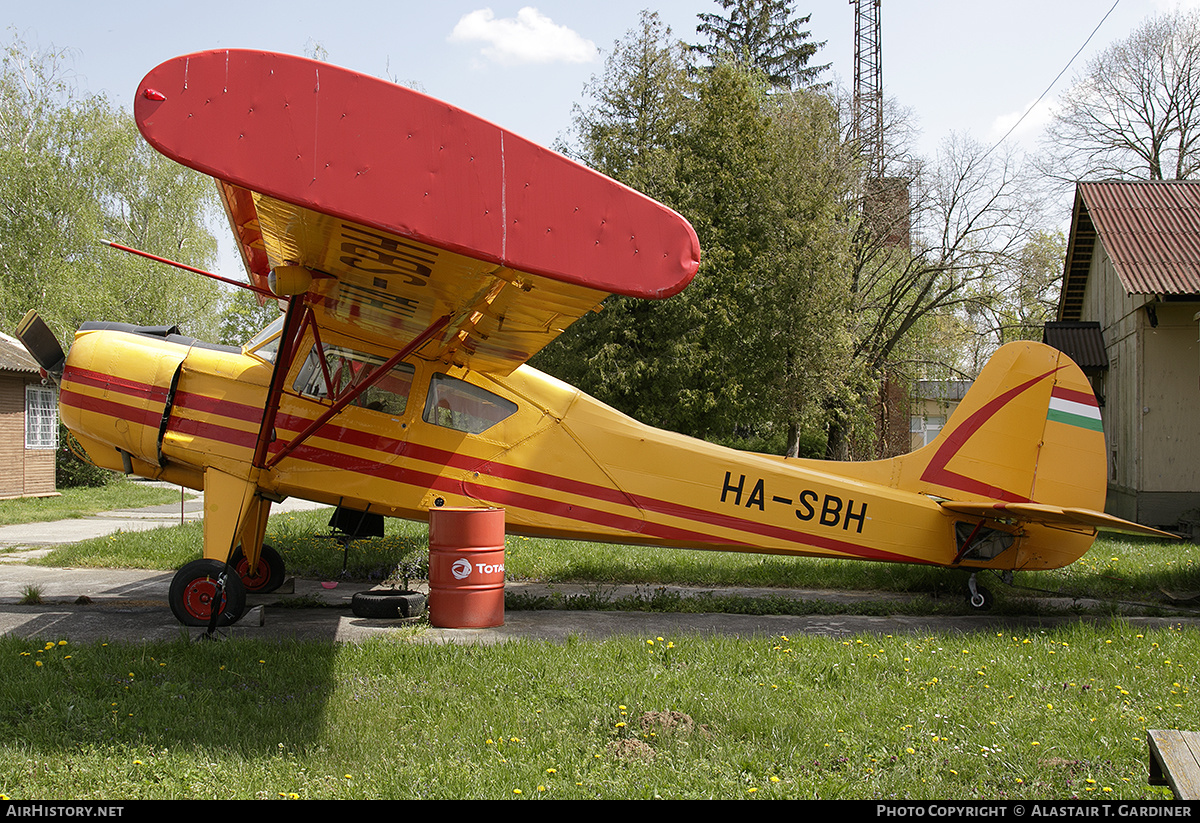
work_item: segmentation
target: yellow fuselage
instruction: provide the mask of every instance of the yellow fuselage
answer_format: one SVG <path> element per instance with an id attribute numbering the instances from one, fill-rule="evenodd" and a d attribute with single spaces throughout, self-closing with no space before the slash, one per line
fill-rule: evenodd
<path id="1" fill-rule="evenodd" d="M 384 410 L 351 404 L 273 466 L 251 469 L 272 376 L 273 364 L 252 353 L 230 352 L 116 331 L 84 331 L 75 338 L 61 382 L 61 418 L 97 464 L 202 490 L 210 469 L 250 480 L 268 500 L 289 496 L 422 521 L 434 507 L 502 506 L 510 533 L 674 547 L 849 558 L 986 568 L 1054 568 L 1074 561 L 1091 545 L 1094 531 L 1029 525 L 1012 529 L 1011 545 L 992 557 L 959 557 L 956 523 L 971 519 L 947 513 L 930 494 L 900 487 L 904 460 L 862 464 L 823 463 L 740 452 L 643 425 L 556 379 L 525 366 L 502 379 L 414 358 L 407 399 Z M 477 433 L 452 428 L 427 396 L 436 374 L 459 378 L 507 404 L 509 416 Z M 285 382 L 267 455 L 274 455 L 331 405 L 328 398 L 307 396 L 296 389 L 306 358 L 299 354 Z M 330 336 L 325 346 L 353 343 Z"/>

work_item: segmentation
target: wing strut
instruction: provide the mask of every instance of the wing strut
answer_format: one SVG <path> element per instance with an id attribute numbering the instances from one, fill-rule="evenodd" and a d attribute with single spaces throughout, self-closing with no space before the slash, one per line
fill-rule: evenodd
<path id="1" fill-rule="evenodd" d="M 202 275 L 221 282 L 254 292 L 270 300 L 276 300 L 278 296 L 269 290 L 250 283 L 243 282 L 224 277 L 198 268 L 162 257 L 131 247 L 107 240 L 100 240 L 103 244 L 118 250 L 159 262 L 193 273 Z"/>
<path id="2" fill-rule="evenodd" d="M 340 398 L 302 432 L 285 445 L 264 465 L 268 469 L 273 468 L 279 461 L 304 442 L 327 422 L 368 388 L 373 385 L 399 363 L 444 329 L 450 321 L 450 316 L 446 315 L 435 321 L 384 363 L 376 368 L 369 376 L 345 395 Z M 273 391 L 275 382 L 273 378 Z"/>
<path id="3" fill-rule="evenodd" d="M 265 468 L 267 450 L 273 439 L 274 425 L 284 381 L 289 370 L 307 317 L 307 310 L 303 303 L 303 295 L 289 297 L 288 305 L 277 351 L 264 415 L 257 440 L 252 465 L 257 468 Z"/>

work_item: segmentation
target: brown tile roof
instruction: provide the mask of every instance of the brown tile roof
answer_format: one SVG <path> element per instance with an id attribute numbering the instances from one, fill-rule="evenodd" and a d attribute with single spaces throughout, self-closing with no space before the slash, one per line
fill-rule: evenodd
<path id="1" fill-rule="evenodd" d="M 1100 238 L 1111 259 L 1123 287 L 1128 294 L 1188 295 L 1200 293 L 1200 181 L 1109 181 L 1079 183 L 1072 220 L 1059 314 L 1059 320 L 1077 320 L 1096 238 Z"/>
<path id="2" fill-rule="evenodd" d="M 0 370 L 37 373 L 40 368 L 36 361 L 29 355 L 20 341 L 5 334 L 0 333 Z"/>

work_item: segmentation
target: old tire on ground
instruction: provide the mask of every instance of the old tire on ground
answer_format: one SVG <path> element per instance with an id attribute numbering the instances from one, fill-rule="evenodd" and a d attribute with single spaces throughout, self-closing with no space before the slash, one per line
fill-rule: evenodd
<path id="1" fill-rule="evenodd" d="M 385 590 L 369 590 L 356 593 L 352 599 L 352 611 L 357 617 L 390 619 L 417 616 L 425 610 L 426 596 L 418 592 Z"/>
<path id="2" fill-rule="evenodd" d="M 230 626 L 240 618 L 245 607 L 246 591 L 241 580 L 232 567 L 220 561 L 209 559 L 200 559 L 187 564 L 174 575 L 169 592 L 169 603 L 172 611 L 179 621 L 186 626 L 205 627 L 210 625 L 214 602 L 217 601 L 218 617 L 217 626 Z M 217 594 L 219 586 L 218 581 L 224 574 L 224 589 L 219 599 Z"/>
<path id="3" fill-rule="evenodd" d="M 274 591 L 282 585 L 285 577 L 285 565 L 280 553 L 268 544 L 262 544 L 257 573 L 251 576 L 249 569 L 249 563 L 240 545 L 230 560 L 230 564 L 237 572 L 248 594 L 260 594 Z"/>

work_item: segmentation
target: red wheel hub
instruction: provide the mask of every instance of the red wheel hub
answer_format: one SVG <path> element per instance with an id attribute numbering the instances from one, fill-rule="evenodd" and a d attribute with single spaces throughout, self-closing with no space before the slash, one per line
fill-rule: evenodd
<path id="1" fill-rule="evenodd" d="M 188 583 L 183 592 L 183 605 L 188 613 L 199 619 L 206 620 L 212 616 L 213 603 L 217 593 L 217 582 L 210 577 L 196 579 Z M 226 601 L 223 591 L 219 609 L 224 609 Z"/>

